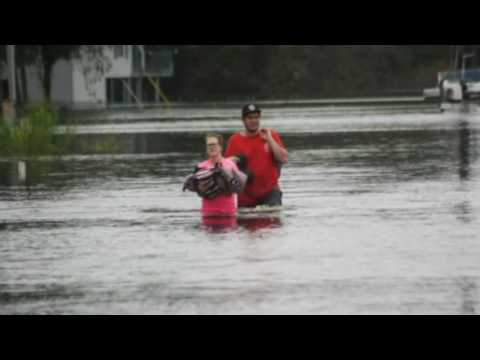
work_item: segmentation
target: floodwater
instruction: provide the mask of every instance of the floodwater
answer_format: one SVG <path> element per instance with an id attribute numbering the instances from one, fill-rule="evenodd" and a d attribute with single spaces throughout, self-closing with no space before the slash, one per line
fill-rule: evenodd
<path id="1" fill-rule="evenodd" d="M 344 108 L 286 107 L 266 110 L 263 125 L 279 129 L 290 151 L 290 164 L 283 169 L 284 209 L 276 213 L 243 213 L 232 227 L 205 226 L 199 215 L 200 199 L 181 190 L 182 180 L 204 156 L 202 135 L 213 130 L 229 135 L 241 128 L 237 109 L 205 109 L 171 110 L 159 121 L 80 126 L 76 128 L 76 154 L 27 165 L 26 184 L 18 175 L 18 164 L 0 160 L 0 314 L 476 314 L 480 312 L 480 116 L 444 114 L 425 108 Z"/>

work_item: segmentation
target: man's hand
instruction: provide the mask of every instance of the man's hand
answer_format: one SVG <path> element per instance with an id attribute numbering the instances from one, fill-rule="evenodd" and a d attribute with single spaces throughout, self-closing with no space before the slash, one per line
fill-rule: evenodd
<path id="1" fill-rule="evenodd" d="M 265 141 L 273 140 L 272 132 L 271 129 L 261 129 L 259 132 L 260 135 L 262 139 L 267 140 Z"/>
<path id="2" fill-rule="evenodd" d="M 267 142 L 271 149 L 277 162 L 283 165 L 288 163 L 288 152 L 277 143 L 273 137 L 271 129 L 261 129 L 260 132 L 260 136 Z"/>

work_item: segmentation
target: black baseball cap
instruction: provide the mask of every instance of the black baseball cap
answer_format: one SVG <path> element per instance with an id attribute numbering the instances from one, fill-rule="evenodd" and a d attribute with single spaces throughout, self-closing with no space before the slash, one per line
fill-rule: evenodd
<path id="1" fill-rule="evenodd" d="M 261 114 L 262 112 L 260 108 L 256 105 L 254 104 L 251 104 L 244 106 L 242 110 L 242 116 L 244 117 L 250 114 L 254 113 Z"/>

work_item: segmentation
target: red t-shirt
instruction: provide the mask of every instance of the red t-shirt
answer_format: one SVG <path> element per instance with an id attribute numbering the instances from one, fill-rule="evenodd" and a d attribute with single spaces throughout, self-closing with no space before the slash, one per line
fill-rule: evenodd
<path id="1" fill-rule="evenodd" d="M 253 181 L 247 185 L 245 191 L 239 195 L 239 207 L 254 206 L 258 201 L 266 196 L 274 190 L 278 186 L 278 182 L 280 175 L 280 169 L 272 151 L 266 140 L 262 139 L 260 135 L 253 137 L 249 137 L 239 133 L 234 135 L 230 138 L 226 152 L 226 157 L 230 157 L 234 156 L 243 155 L 247 158 L 247 169 L 254 174 Z M 277 132 L 272 130 L 272 135 L 274 139 L 281 147 L 286 148 L 280 136 Z"/>

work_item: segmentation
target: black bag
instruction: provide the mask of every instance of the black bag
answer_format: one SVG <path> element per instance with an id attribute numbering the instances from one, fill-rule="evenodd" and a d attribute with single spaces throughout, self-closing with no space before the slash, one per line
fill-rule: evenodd
<path id="1" fill-rule="evenodd" d="M 187 178 L 184 186 L 183 191 L 188 190 L 197 193 L 200 197 L 208 199 L 214 199 L 223 194 L 231 194 L 231 180 L 219 165 L 212 169 L 199 169 L 192 175 Z"/>

